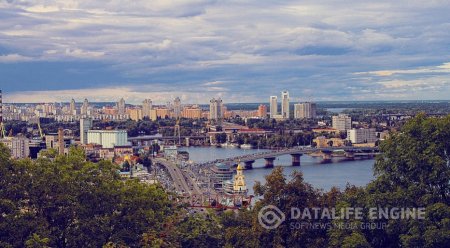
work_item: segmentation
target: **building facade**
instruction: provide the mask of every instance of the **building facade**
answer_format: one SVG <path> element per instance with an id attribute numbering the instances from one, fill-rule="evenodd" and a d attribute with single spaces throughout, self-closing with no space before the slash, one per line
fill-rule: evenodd
<path id="1" fill-rule="evenodd" d="M 17 158 L 17 159 L 21 158 L 25 158 L 29 157 L 30 153 L 29 146 L 29 141 L 30 140 L 25 137 L 6 137 L 8 138 L 1 139 L 0 142 L 10 149 L 12 159 L 13 158 Z"/>
<path id="2" fill-rule="evenodd" d="M 221 98 L 215 99 L 214 98 L 210 100 L 210 105 L 209 120 L 213 122 L 215 122 L 215 124 L 221 125 L 224 117 L 224 109 L 223 102 Z"/>
<path id="3" fill-rule="evenodd" d="M 102 145 L 103 148 L 114 148 L 114 146 L 125 146 L 128 144 L 128 140 L 127 131 L 125 130 L 90 130 L 87 132 L 88 140 L 88 144 L 95 144 Z"/>
<path id="4" fill-rule="evenodd" d="M 182 108 L 181 107 L 181 101 L 179 97 L 176 97 L 173 104 L 173 117 L 177 119 L 181 117 Z"/>
<path id="5" fill-rule="evenodd" d="M 257 117 L 265 118 L 267 115 L 267 106 L 263 104 L 262 104 L 258 106 Z"/>
<path id="6" fill-rule="evenodd" d="M 84 118 L 80 119 L 80 143 L 83 144 L 88 144 L 87 134 L 89 130 L 93 127 L 93 120 L 90 118 Z"/>
<path id="7" fill-rule="evenodd" d="M 151 116 L 151 112 L 149 111 L 151 111 L 153 106 L 152 105 L 152 100 L 150 99 L 145 99 L 142 104 L 142 116 L 145 117 L 150 118 Z"/>
<path id="8" fill-rule="evenodd" d="M 347 131 L 347 139 L 351 141 L 353 143 L 351 144 L 370 143 L 374 143 L 377 141 L 376 130 L 373 128 L 362 128 L 358 129 L 351 129 Z"/>
<path id="9" fill-rule="evenodd" d="M 120 115 L 124 115 L 126 113 L 126 109 L 125 105 L 126 107 L 125 101 L 122 97 L 119 101 L 118 103 L 117 101 L 117 106 L 118 114 Z"/>
<path id="10" fill-rule="evenodd" d="M 304 103 L 299 103 L 294 105 L 294 118 L 297 119 L 312 119 L 316 118 L 316 103 L 306 102 Z"/>
<path id="11" fill-rule="evenodd" d="M 271 96 L 270 99 L 270 118 L 274 118 L 274 116 L 278 115 L 278 105 L 277 96 Z"/>
<path id="12" fill-rule="evenodd" d="M 341 131 L 346 131 L 350 129 L 351 129 L 351 117 L 348 116 L 343 114 L 339 114 L 338 116 L 333 116 L 332 119 L 332 125 L 334 129 Z"/>
<path id="13" fill-rule="evenodd" d="M 281 94 L 281 113 L 284 119 L 289 119 L 290 117 L 290 108 L 289 104 L 290 104 L 289 92 L 287 91 L 283 91 Z"/>

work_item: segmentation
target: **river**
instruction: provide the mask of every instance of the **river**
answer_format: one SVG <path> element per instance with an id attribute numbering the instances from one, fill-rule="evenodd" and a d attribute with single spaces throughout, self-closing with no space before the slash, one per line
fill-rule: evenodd
<path id="1" fill-rule="evenodd" d="M 303 173 L 305 181 L 313 185 L 314 187 L 323 189 L 327 191 L 334 186 L 344 189 L 347 183 L 358 186 L 363 186 L 370 182 L 373 178 L 373 170 L 374 160 L 370 159 L 350 161 L 345 161 L 337 162 L 343 158 L 333 158 L 331 163 L 321 164 L 321 157 L 314 157 L 306 155 L 301 157 L 301 167 L 295 167 L 291 166 L 292 159 L 290 155 L 285 155 L 277 158 L 274 162 L 275 166 L 283 166 L 285 175 L 288 176 L 295 170 L 299 170 Z M 184 147 L 179 149 L 189 152 L 191 160 L 195 162 L 203 162 L 230 157 L 265 151 L 262 149 L 251 149 L 227 148 L 205 147 Z M 253 194 L 253 186 L 256 181 L 265 182 L 265 176 L 269 174 L 273 170 L 264 168 L 264 159 L 254 161 L 253 169 L 244 171 L 248 188 L 250 194 Z"/>

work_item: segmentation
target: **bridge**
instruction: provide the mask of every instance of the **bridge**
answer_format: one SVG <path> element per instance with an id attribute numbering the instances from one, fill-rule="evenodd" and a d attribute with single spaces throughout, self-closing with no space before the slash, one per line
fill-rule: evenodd
<path id="1" fill-rule="evenodd" d="M 292 166 L 300 166 L 301 162 L 300 158 L 304 154 L 308 154 L 312 153 L 319 152 L 323 159 L 323 162 L 330 162 L 332 158 L 332 153 L 336 151 L 344 151 L 345 157 L 349 160 L 353 160 L 357 157 L 373 157 L 379 154 L 379 151 L 377 147 L 335 147 L 323 148 L 301 147 L 297 147 L 289 149 L 277 150 L 268 151 L 223 159 L 219 159 L 212 161 L 196 164 L 202 166 L 209 166 L 213 165 L 217 163 L 223 163 L 235 165 L 240 162 L 245 163 L 245 169 L 252 169 L 255 161 L 259 159 L 265 159 L 265 168 L 272 168 L 274 165 L 274 161 L 277 157 L 288 154 L 292 156 Z"/>

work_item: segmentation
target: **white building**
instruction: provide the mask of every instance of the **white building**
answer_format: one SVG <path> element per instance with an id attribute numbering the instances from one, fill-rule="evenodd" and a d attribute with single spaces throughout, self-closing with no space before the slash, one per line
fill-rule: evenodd
<path id="1" fill-rule="evenodd" d="M 142 115 L 143 117 L 147 117 L 151 119 L 151 112 L 152 108 L 153 108 L 151 99 L 145 99 L 142 104 Z"/>
<path id="2" fill-rule="evenodd" d="M 305 103 L 301 103 L 297 104 L 294 105 L 294 118 L 299 119 L 312 119 L 316 117 L 316 103 L 306 102 Z"/>
<path id="3" fill-rule="evenodd" d="M 281 113 L 284 119 L 289 119 L 290 117 L 289 100 L 289 93 L 288 91 L 284 91 L 282 92 L 281 93 Z"/>
<path id="4" fill-rule="evenodd" d="M 90 118 L 81 118 L 80 121 L 80 143 L 83 144 L 88 144 L 88 140 L 87 135 L 88 131 L 92 128 L 93 124 L 93 120 Z"/>
<path id="5" fill-rule="evenodd" d="M 118 113 L 119 115 L 123 115 L 126 114 L 126 106 L 125 101 L 122 97 L 117 104 Z"/>
<path id="6" fill-rule="evenodd" d="M 114 146 L 124 146 L 128 145 L 128 140 L 127 131 L 125 130 L 89 130 L 87 133 L 87 140 L 88 144 L 97 144 L 102 145 L 103 148 L 114 148 Z"/>
<path id="7" fill-rule="evenodd" d="M 271 96 L 270 99 L 270 118 L 274 118 L 275 115 L 278 115 L 278 107 L 277 96 Z"/>
<path id="8" fill-rule="evenodd" d="M 182 110 L 181 105 L 181 101 L 179 97 L 176 97 L 174 101 L 173 108 L 174 118 L 177 119 L 181 117 L 181 112 Z"/>
<path id="9" fill-rule="evenodd" d="M 214 98 L 210 100 L 210 108 L 209 119 L 216 122 L 216 124 L 221 124 L 224 116 L 224 108 L 222 100 L 220 98 L 216 99 L 214 99 Z"/>
<path id="10" fill-rule="evenodd" d="M 28 139 L 24 137 L 8 137 L 3 139 L 2 140 L 1 138 L 0 143 L 2 143 L 10 149 L 12 158 L 25 158 L 29 157 L 30 153 L 29 146 L 29 139 Z"/>
<path id="11" fill-rule="evenodd" d="M 332 124 L 333 128 L 338 130 L 341 131 L 346 131 L 350 129 L 351 129 L 351 117 L 348 116 L 343 114 L 339 114 L 338 116 L 333 116 L 332 119 Z"/>
<path id="12" fill-rule="evenodd" d="M 368 143 L 373 143 L 377 141 L 376 130 L 373 128 L 366 129 L 363 128 L 359 129 L 355 129 L 347 130 L 347 139 L 351 141 L 353 144 Z"/>
<path id="13" fill-rule="evenodd" d="M 86 115 L 84 116 L 88 115 L 88 113 L 89 103 L 87 99 L 84 99 L 83 106 L 82 104 L 81 111 L 81 115 Z"/>

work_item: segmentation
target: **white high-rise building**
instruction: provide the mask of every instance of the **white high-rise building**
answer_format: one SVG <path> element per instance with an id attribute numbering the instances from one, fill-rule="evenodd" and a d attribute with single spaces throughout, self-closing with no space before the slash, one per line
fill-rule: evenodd
<path id="1" fill-rule="evenodd" d="M 304 103 L 299 103 L 294 105 L 294 118 L 297 119 L 312 119 L 316 117 L 316 103 L 306 102 Z"/>
<path id="2" fill-rule="evenodd" d="M 181 110 L 182 112 L 181 105 L 181 101 L 179 97 L 176 97 L 174 101 L 173 106 L 174 118 L 176 118 L 176 119 L 181 117 Z"/>
<path id="3" fill-rule="evenodd" d="M 76 115 L 76 104 L 74 99 L 72 99 L 70 103 L 69 110 L 69 114 L 72 115 Z"/>
<path id="4" fill-rule="evenodd" d="M 214 99 L 214 98 L 210 100 L 210 112 L 209 117 L 210 121 L 214 121 L 216 124 L 221 125 L 223 120 L 224 114 L 224 108 L 222 99 L 218 98 L 219 99 Z"/>
<path id="5" fill-rule="evenodd" d="M 97 144 L 102 145 L 103 148 L 113 148 L 116 146 L 124 146 L 128 145 L 128 140 L 127 131 L 125 130 L 89 130 L 87 133 L 87 137 L 88 141 L 86 141 L 90 144 Z"/>
<path id="6" fill-rule="evenodd" d="M 80 121 L 80 143 L 83 144 L 88 144 L 88 141 L 87 134 L 90 129 L 92 129 L 93 125 L 93 120 L 90 118 L 81 118 Z"/>
<path id="7" fill-rule="evenodd" d="M 339 114 L 338 116 L 333 116 L 332 119 L 332 124 L 333 128 L 338 130 L 341 131 L 346 131 L 350 129 L 351 129 L 351 117 L 348 116 L 343 114 Z"/>
<path id="8" fill-rule="evenodd" d="M 142 108 L 142 116 L 145 117 L 151 118 L 152 103 L 151 99 L 146 99 L 143 101 Z"/>
<path id="9" fill-rule="evenodd" d="M 278 115 L 278 107 L 277 96 L 271 96 L 270 99 L 270 118 L 274 118 L 274 116 Z"/>
<path id="10" fill-rule="evenodd" d="M 376 130 L 373 128 L 362 128 L 358 129 L 355 129 L 347 130 L 347 139 L 351 141 L 353 144 L 366 143 L 375 143 L 377 140 L 376 134 Z"/>
<path id="11" fill-rule="evenodd" d="M 117 104 L 118 113 L 119 115 L 123 115 L 126 113 L 125 102 L 125 101 L 122 97 Z"/>
<path id="12" fill-rule="evenodd" d="M 89 103 L 87 99 L 84 99 L 83 106 L 82 104 L 81 111 L 81 115 L 86 115 L 84 116 L 88 115 L 88 111 Z"/>
<path id="13" fill-rule="evenodd" d="M 282 111 L 281 113 L 283 117 L 283 119 L 289 119 L 290 117 L 289 100 L 289 93 L 288 91 L 285 91 L 281 92 L 281 111 Z"/>

